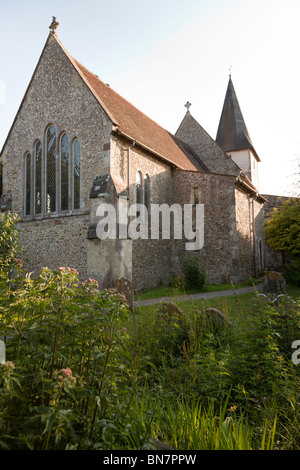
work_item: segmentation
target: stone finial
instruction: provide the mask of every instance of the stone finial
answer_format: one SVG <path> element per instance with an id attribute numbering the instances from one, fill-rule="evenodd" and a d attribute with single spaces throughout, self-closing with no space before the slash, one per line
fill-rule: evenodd
<path id="1" fill-rule="evenodd" d="M 186 106 L 188 113 L 189 111 L 189 107 L 190 109 L 191 104 L 188 100 L 186 104 L 185 103 L 185 108 Z"/>
<path id="2" fill-rule="evenodd" d="M 56 21 L 56 17 L 53 16 L 52 18 L 52 22 L 50 26 L 49 27 L 49 28 L 54 35 L 55 31 L 57 28 L 59 24 L 60 23 Z"/>

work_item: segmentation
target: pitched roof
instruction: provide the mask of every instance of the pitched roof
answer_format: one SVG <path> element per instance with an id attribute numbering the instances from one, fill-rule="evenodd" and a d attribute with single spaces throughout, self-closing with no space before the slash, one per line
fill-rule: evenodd
<path id="1" fill-rule="evenodd" d="M 96 76 L 70 55 L 63 46 L 55 34 L 53 35 L 68 57 L 78 72 L 116 127 L 118 132 L 131 139 L 136 141 L 136 143 L 168 162 L 173 166 L 183 169 L 196 171 L 203 170 L 203 166 L 194 158 L 190 158 L 189 152 L 186 153 L 181 147 L 177 145 L 172 135 L 166 130 L 139 110 Z"/>
<path id="2" fill-rule="evenodd" d="M 192 148 L 198 159 L 201 159 L 202 165 L 205 165 L 209 172 L 238 175 L 241 169 L 236 164 L 214 140 L 191 114 L 189 110 L 188 110 L 175 134 L 177 138 L 185 142 L 185 144 Z"/>
<path id="3" fill-rule="evenodd" d="M 254 148 L 243 116 L 231 78 L 229 76 L 229 80 L 219 125 L 216 138 L 216 142 L 227 152 L 236 150 L 251 149 L 258 161 L 260 160 Z"/>
<path id="4" fill-rule="evenodd" d="M 89 88 L 114 125 L 117 132 L 132 140 L 135 140 L 137 144 L 167 162 L 172 166 L 181 169 L 193 171 L 203 171 L 203 167 L 198 159 L 193 158 L 176 144 L 175 140 L 170 133 L 135 107 L 97 77 L 71 56 L 61 43 L 56 34 L 50 32 L 39 60 L 13 123 L 1 151 L 2 154 L 5 147 L 12 129 L 25 99 L 26 95 L 39 64 L 44 51 L 49 41 L 53 38 L 64 52 L 83 80 Z"/>

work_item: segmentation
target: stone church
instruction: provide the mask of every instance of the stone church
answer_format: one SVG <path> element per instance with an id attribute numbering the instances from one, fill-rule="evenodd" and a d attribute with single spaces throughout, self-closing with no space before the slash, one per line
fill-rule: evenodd
<path id="1" fill-rule="evenodd" d="M 67 266 L 77 269 L 82 279 L 95 278 L 102 287 L 107 287 L 120 277 L 130 278 L 136 290 L 167 283 L 172 275 L 180 272 L 182 260 L 186 252 L 184 239 L 121 238 L 101 240 L 97 235 L 97 207 L 106 202 L 120 208 L 124 204 L 143 203 L 147 208 L 152 204 L 204 205 L 204 246 L 194 252 L 205 265 L 209 280 L 216 283 L 231 280 L 236 282 L 257 276 L 266 266 L 263 221 L 268 198 L 259 193 L 259 157 L 251 141 L 232 82 L 230 77 L 215 141 L 190 113 L 190 103 L 186 104 L 187 111 L 174 136 L 135 107 L 71 56 L 60 42 L 53 26 L 50 32 L 25 94 L 1 152 L 3 168 L 1 210 L 11 210 L 20 216 L 19 228 L 26 269 L 35 272 L 45 266 L 55 269 L 61 266 Z"/>

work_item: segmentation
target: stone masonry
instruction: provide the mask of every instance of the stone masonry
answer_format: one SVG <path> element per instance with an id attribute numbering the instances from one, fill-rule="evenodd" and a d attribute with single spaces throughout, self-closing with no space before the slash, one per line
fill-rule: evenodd
<path id="1" fill-rule="evenodd" d="M 69 55 L 54 33 L 50 33 L 23 100 L 2 151 L 3 173 L 3 192 L 0 205 L 2 211 L 11 210 L 20 216 L 19 226 L 21 242 L 24 246 L 25 268 L 36 273 L 44 266 L 55 269 L 64 265 L 77 269 L 81 279 L 94 278 L 104 287 L 113 286 L 117 279 L 126 278 L 132 280 L 135 290 L 168 283 L 171 276 L 180 271 L 182 259 L 186 251 L 186 240 L 162 239 L 98 239 L 97 226 L 100 219 L 96 211 L 101 204 L 109 203 L 118 208 L 119 203 L 131 205 L 137 202 L 136 176 L 140 173 L 142 202 L 145 202 L 145 178 L 149 179 L 149 204 L 179 204 L 183 208 L 185 204 L 204 204 L 204 246 L 195 253 L 205 265 L 210 282 L 223 282 L 232 279 L 236 282 L 256 275 L 262 263 L 264 200 L 247 182 L 240 168 L 194 119 L 188 110 L 174 137 L 117 94 Z M 80 208 L 46 213 L 45 208 L 40 215 L 25 215 L 25 153 L 33 155 L 35 143 L 39 140 L 43 147 L 42 187 L 45 188 L 46 170 L 45 156 L 46 130 L 52 124 L 56 129 L 56 182 L 60 183 L 60 135 L 67 133 L 71 143 L 76 138 L 80 143 Z M 42 200 L 46 201 L 46 190 L 42 189 Z"/>

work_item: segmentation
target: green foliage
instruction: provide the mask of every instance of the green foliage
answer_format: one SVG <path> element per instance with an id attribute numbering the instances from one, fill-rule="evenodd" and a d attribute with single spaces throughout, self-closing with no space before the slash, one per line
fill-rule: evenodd
<path id="1" fill-rule="evenodd" d="M 0 198 L 2 195 L 2 180 L 3 168 L 2 159 L 0 155 Z"/>
<path id="2" fill-rule="evenodd" d="M 152 449 L 151 437 L 160 439 L 175 449 L 299 449 L 299 403 L 300 399 L 299 368 L 291 362 L 291 343 L 299 338 L 299 303 L 286 296 L 278 298 L 275 303 L 256 296 L 243 305 L 236 296 L 233 308 L 224 309 L 227 322 L 216 326 L 209 319 L 202 304 L 184 303 L 180 309 L 162 313 L 158 308 L 130 315 L 123 298 L 108 290 L 100 291 L 95 280 L 80 281 L 76 270 L 62 267 L 55 271 L 43 268 L 35 279 L 23 272 L 15 257 L 19 253 L 15 217 L 8 214 L 2 221 L 2 237 L 0 275 L 0 336 L 5 341 L 7 363 L 0 365 L 0 449 L 72 450 L 99 449 L 138 449 L 146 442 Z"/>
<path id="3" fill-rule="evenodd" d="M 183 277 L 186 289 L 193 289 L 195 288 L 201 290 L 205 284 L 206 280 L 206 272 L 204 266 L 198 256 L 190 253 L 187 253 L 183 259 L 182 266 Z"/>
<path id="4" fill-rule="evenodd" d="M 293 263 L 286 265 L 283 266 L 283 275 L 287 283 L 296 286 L 300 287 L 300 259 L 296 259 L 298 260 L 293 261 Z"/>
<path id="5" fill-rule="evenodd" d="M 165 433 L 160 437 L 170 443 L 175 441 L 172 433 L 180 433 L 179 404 L 174 404 L 174 396 L 183 399 L 190 413 L 194 399 L 201 406 L 203 419 L 210 417 L 212 403 L 218 408 L 228 400 L 228 410 L 220 419 L 220 425 L 227 422 L 227 428 L 231 440 L 236 431 L 240 437 L 248 435 L 243 445 L 247 448 L 275 448 L 275 435 L 278 448 L 299 448 L 300 443 L 296 437 L 300 419 L 296 403 L 300 400 L 299 368 L 291 362 L 292 351 L 292 342 L 300 336 L 300 305 L 287 296 L 280 297 L 276 302 L 268 301 L 263 297 L 254 296 L 252 302 L 247 300 L 245 309 L 236 298 L 235 315 L 216 328 L 211 324 L 200 304 L 195 304 L 180 317 L 176 314 L 173 319 L 160 318 L 156 309 L 148 310 L 141 316 L 137 317 L 131 337 L 136 337 L 136 345 L 141 355 L 147 358 L 149 364 L 154 364 L 155 373 L 149 371 L 169 400 L 174 409 L 174 424 L 171 420 L 170 409 L 160 424 L 162 430 L 162 422 L 169 426 L 169 434 L 164 426 Z M 188 448 L 201 448 L 191 446 L 201 444 L 195 438 Z M 220 430 L 215 427 L 213 432 L 215 440 Z M 238 442 L 230 441 L 233 449 L 238 447 Z M 216 440 L 211 448 L 219 448 Z M 180 437 L 180 444 L 175 440 L 180 447 L 184 445 Z M 202 448 L 207 448 L 202 441 Z"/>
<path id="6" fill-rule="evenodd" d="M 271 216 L 265 225 L 265 230 L 266 238 L 271 247 L 277 250 L 283 250 L 290 254 L 292 257 L 299 258 L 300 256 L 300 198 L 290 198 L 283 203 L 279 208 L 275 208 Z"/>
<path id="7" fill-rule="evenodd" d="M 76 270 L 64 268 L 54 271 L 44 267 L 34 281 L 27 275 L 13 292 L 6 289 L 1 290 L 0 333 L 6 340 L 6 355 L 10 360 L 0 368 L 0 439 L 3 447 L 41 449 L 90 448 L 105 447 L 104 431 L 111 424 L 109 419 L 116 402 L 116 390 L 126 385 L 125 367 L 120 358 L 120 353 L 128 335 L 121 325 L 128 313 L 127 307 L 121 299 L 109 291 L 99 291 L 96 281 L 90 280 L 80 284 Z"/>
<path id="8" fill-rule="evenodd" d="M 17 258 L 21 253 L 22 251 L 19 244 L 19 238 L 17 228 L 17 221 L 20 219 L 16 215 L 9 212 L 0 215 L 0 269 L 4 270 L 10 269 L 17 265 L 19 260 Z"/>

